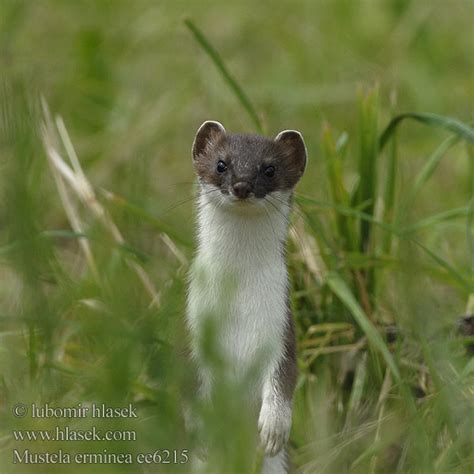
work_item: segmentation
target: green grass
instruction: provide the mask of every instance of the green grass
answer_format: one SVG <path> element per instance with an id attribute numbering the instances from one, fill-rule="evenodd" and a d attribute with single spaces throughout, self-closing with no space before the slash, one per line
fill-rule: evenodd
<path id="1" fill-rule="evenodd" d="M 261 453 L 255 452 L 256 428 L 236 389 L 223 381 L 212 411 L 196 403 L 192 368 L 185 359 L 186 335 L 183 320 L 187 271 L 193 255 L 193 180 L 190 151 L 195 129 L 206 119 L 218 119 L 230 130 L 275 134 L 283 128 L 301 129 L 309 150 L 309 165 L 297 193 L 287 253 L 293 287 L 292 302 L 297 327 L 299 375 L 290 448 L 295 473 L 472 473 L 473 363 L 465 347 L 473 339 L 456 331 L 457 318 L 473 310 L 474 278 L 474 132 L 472 128 L 472 39 L 468 33 L 474 13 L 469 2 L 438 3 L 406 1 L 366 2 L 297 2 L 219 4 L 215 2 L 155 5 L 150 2 L 45 2 L 3 2 L 0 7 L 1 71 L 0 105 L 0 459 L 7 472 L 66 472 L 65 465 L 13 466 L 12 449 L 38 451 L 152 453 L 159 449 L 200 449 L 195 430 L 186 430 L 181 409 L 186 402 L 201 410 L 208 428 L 212 472 L 257 472 Z M 138 407 L 139 419 L 65 419 L 13 418 L 11 408 L 19 402 L 65 406 L 93 403 Z M 137 441 L 81 442 L 12 440 L 12 429 L 90 428 L 93 424 L 100 430 L 136 430 Z M 146 472 L 136 465 L 67 466 L 67 472 Z M 189 472 L 189 465 L 151 465 L 148 472 Z"/>

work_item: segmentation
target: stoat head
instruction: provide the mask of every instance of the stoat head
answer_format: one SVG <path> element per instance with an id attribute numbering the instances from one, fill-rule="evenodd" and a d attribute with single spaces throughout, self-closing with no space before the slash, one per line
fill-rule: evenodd
<path id="1" fill-rule="evenodd" d="M 253 135 L 227 133 L 222 125 L 215 121 L 205 121 L 198 130 L 192 147 L 193 165 L 201 185 L 209 195 L 227 205 L 240 206 L 260 206 L 273 195 L 276 199 L 280 196 L 289 197 L 304 172 L 307 158 L 306 149 L 302 135 L 298 131 L 290 130 L 281 131 L 274 139 Z"/>

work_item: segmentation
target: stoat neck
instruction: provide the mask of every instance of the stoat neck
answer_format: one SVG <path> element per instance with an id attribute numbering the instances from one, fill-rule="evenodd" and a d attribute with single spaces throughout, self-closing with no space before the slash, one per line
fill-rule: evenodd
<path id="1" fill-rule="evenodd" d="M 218 261 L 223 265 L 228 264 L 235 267 L 252 265 L 253 266 L 283 263 L 284 259 L 284 247 L 287 233 L 289 206 L 283 204 L 275 208 L 276 204 L 269 205 L 256 212 L 245 212 L 245 208 L 235 211 L 227 206 L 221 206 L 204 194 L 199 197 L 198 214 L 198 237 L 199 243 L 198 256 L 213 261 Z"/>

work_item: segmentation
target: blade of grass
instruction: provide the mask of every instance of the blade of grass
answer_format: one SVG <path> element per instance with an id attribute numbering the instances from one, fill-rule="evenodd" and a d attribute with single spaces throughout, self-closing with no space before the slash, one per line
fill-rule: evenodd
<path id="1" fill-rule="evenodd" d="M 345 331 L 353 329 L 353 325 L 349 323 L 341 322 L 336 322 L 334 323 L 322 323 L 311 325 L 307 330 L 308 335 L 314 334 L 320 332 L 332 332 Z"/>
<path id="2" fill-rule="evenodd" d="M 388 154 L 387 173 L 386 171 L 383 200 L 383 213 L 382 220 L 387 223 L 392 223 L 394 219 L 395 199 L 397 176 L 398 152 L 398 141 L 396 132 L 394 132 L 390 141 L 390 146 Z M 391 251 L 392 235 L 388 233 L 383 236 L 382 243 L 382 252 L 387 254 Z M 395 91 L 392 91 L 390 98 L 390 107 L 392 118 L 396 108 L 397 97 Z"/>
<path id="3" fill-rule="evenodd" d="M 56 137 L 53 131 L 53 123 L 49 108 L 43 96 L 41 100 L 43 111 L 44 120 L 43 131 L 43 140 L 48 160 L 49 165 L 65 211 L 72 228 L 75 233 L 80 234 L 84 234 L 82 221 L 72 200 L 68 190 L 65 184 L 64 178 L 56 165 L 57 161 L 55 151 L 55 147 L 57 143 Z M 90 244 L 85 238 L 79 238 L 79 244 L 82 249 L 95 280 L 100 283 L 100 277 Z M 66 169 L 69 168 L 65 164 Z"/>
<path id="4" fill-rule="evenodd" d="M 381 433 L 383 422 L 386 417 L 385 410 L 386 401 L 391 388 L 391 381 L 390 372 L 386 369 L 384 379 L 377 404 L 378 415 L 377 418 L 377 425 L 373 443 L 354 460 L 351 465 L 351 471 L 368 458 L 370 457 L 369 473 L 371 474 L 376 472 L 377 461 L 379 453 L 383 451 L 390 443 L 396 440 L 399 434 L 399 429 L 392 430 L 382 438 Z"/>
<path id="5" fill-rule="evenodd" d="M 297 232 L 296 227 L 290 227 L 290 236 L 298 247 L 301 261 L 304 262 L 309 271 L 313 274 L 317 281 L 318 285 L 322 285 L 326 271 L 326 264 L 320 250 L 320 246 L 315 237 L 305 231 L 302 225 Z"/>
<path id="6" fill-rule="evenodd" d="M 259 133 L 263 133 L 263 127 L 256 111 L 251 102 L 242 88 L 231 74 L 225 65 L 220 55 L 194 23 L 191 19 L 185 19 L 184 22 L 193 35 L 196 40 L 203 49 L 208 55 L 230 88 L 250 117 Z"/>
<path id="7" fill-rule="evenodd" d="M 302 208 L 303 209 L 305 204 L 325 209 L 336 209 L 338 213 L 357 218 L 372 223 L 389 232 L 400 234 L 400 231 L 395 227 L 379 220 L 371 215 L 348 206 L 317 200 L 307 197 L 297 196 L 295 199 Z M 311 212 L 306 214 L 311 215 Z"/>
<path id="8" fill-rule="evenodd" d="M 419 242 L 413 239 L 409 239 L 435 260 L 440 266 L 444 268 L 447 273 L 451 275 L 456 282 L 470 294 L 470 293 L 474 292 L 474 282 L 466 278 L 458 271 L 454 267 L 449 264 L 436 253 Z"/>
<path id="9" fill-rule="evenodd" d="M 366 209 L 367 213 L 372 216 L 374 212 L 376 196 L 376 161 L 378 150 L 377 130 L 378 112 L 378 87 L 376 86 L 367 93 L 365 97 L 361 97 L 359 101 L 359 121 L 358 125 L 359 143 L 359 158 L 358 169 L 360 181 L 356 196 L 355 207 L 364 201 L 369 203 Z M 359 243 L 361 251 L 368 251 L 371 238 L 371 227 L 370 222 L 362 220 L 360 223 L 360 241 Z"/>
<path id="10" fill-rule="evenodd" d="M 406 381 L 401 377 L 399 369 L 386 344 L 377 330 L 366 315 L 346 284 L 337 273 L 331 271 L 326 282 L 334 293 L 350 311 L 356 321 L 364 332 L 372 348 L 380 353 L 392 375 L 400 392 L 401 398 L 411 417 L 413 425 L 416 430 L 419 443 L 424 447 L 428 446 L 428 441 L 424 424 L 420 413 L 417 409 L 415 402 Z M 377 425 L 382 421 L 377 419 L 376 423 Z"/>
<path id="11" fill-rule="evenodd" d="M 469 163 L 469 183 L 470 201 L 469 206 L 470 210 L 466 224 L 467 244 L 468 242 L 469 256 L 471 277 L 474 278 L 474 147 L 467 145 L 467 152 Z"/>
<path id="12" fill-rule="evenodd" d="M 72 227 L 75 232 L 82 233 L 80 223 L 76 212 L 70 213 L 73 208 L 66 185 L 67 182 L 82 202 L 110 233 L 112 237 L 119 246 L 125 246 L 126 242 L 120 231 L 97 198 L 93 188 L 83 172 L 79 161 L 74 151 L 66 129 L 61 119 L 57 118 L 56 123 L 62 128 L 60 134 L 63 141 L 67 141 L 63 145 L 73 166 L 74 170 L 68 165 L 57 150 L 57 137 L 46 100 L 42 98 L 44 120 L 43 129 L 43 141 L 45 149 L 53 174 L 56 178 L 57 187 L 64 199 L 63 203 Z M 160 294 L 155 288 L 151 279 L 145 271 L 135 260 L 125 257 L 126 263 L 136 274 L 151 298 L 151 305 L 159 306 Z M 89 244 L 86 238 L 79 241 L 85 243 L 85 249 Z"/>
<path id="13" fill-rule="evenodd" d="M 468 220 L 472 219 L 474 212 L 474 207 L 470 206 L 467 206 L 458 208 L 451 209 L 441 212 L 420 220 L 408 226 L 403 228 L 400 232 L 401 235 L 410 234 L 422 229 L 425 229 L 443 222 L 447 220 L 455 219 L 460 217 L 464 217 L 468 218 Z"/>
<path id="14" fill-rule="evenodd" d="M 328 268 L 337 262 L 337 250 L 334 244 L 327 235 L 327 234 L 321 221 L 314 213 L 307 212 L 302 205 L 301 210 L 305 218 L 305 223 L 307 223 L 317 241 L 319 247 L 322 251 L 320 253 L 321 257 Z M 304 203 L 304 199 L 301 200 L 297 197 L 298 204 Z"/>
<path id="15" fill-rule="evenodd" d="M 471 280 L 474 280 L 474 148 L 467 143 L 467 154 L 469 162 L 469 185 L 470 199 L 469 206 L 470 210 L 466 224 L 466 233 L 469 256 L 470 272 Z M 466 314 L 470 314 L 474 313 L 474 293 L 471 293 L 468 298 L 466 309 Z"/>
<path id="16" fill-rule="evenodd" d="M 381 434 L 382 420 L 385 414 L 385 403 L 388 397 L 388 395 L 391 389 L 391 379 L 390 372 L 386 369 L 383 383 L 377 403 L 378 415 L 378 422 L 374 440 L 374 444 L 379 444 L 381 441 Z M 375 473 L 378 459 L 375 452 L 370 462 L 370 474 Z"/>
<path id="17" fill-rule="evenodd" d="M 396 222 L 400 222 L 406 215 L 408 210 L 413 206 L 416 196 L 425 183 L 429 180 L 437 168 L 442 158 L 444 157 L 448 150 L 458 143 L 459 137 L 455 135 L 448 138 L 442 142 L 430 156 L 415 180 L 414 183 L 400 207 L 400 212 L 396 219 Z"/>
<path id="18" fill-rule="evenodd" d="M 393 226 L 387 224 L 365 213 L 357 211 L 351 208 L 324 202 L 305 197 L 297 197 L 296 199 L 304 211 L 304 203 L 324 208 L 337 208 L 339 212 L 349 215 L 357 216 L 362 220 L 366 220 L 376 225 L 387 232 L 391 232 L 400 237 L 402 237 L 418 246 L 441 266 L 453 279 L 457 284 L 466 291 L 470 292 L 473 288 L 474 283 L 465 277 L 437 254 L 416 240 L 407 235 L 401 230 Z M 309 211 L 307 214 L 310 215 Z"/>
<path id="19" fill-rule="evenodd" d="M 421 348 L 424 360 L 427 366 L 431 376 L 431 380 L 435 388 L 436 388 L 438 401 L 444 406 L 443 412 L 446 425 L 453 441 L 457 438 L 455 423 L 451 414 L 451 410 L 449 409 L 450 403 L 449 397 L 446 392 L 449 388 L 449 384 L 447 387 L 439 373 L 439 371 L 432 353 L 432 349 L 428 342 L 428 341 L 420 327 L 418 333 L 418 342 Z"/>
<path id="20" fill-rule="evenodd" d="M 414 197 L 420 189 L 433 174 L 439 164 L 441 160 L 448 150 L 458 143 L 459 137 L 455 136 L 451 136 L 444 140 L 438 148 L 434 151 L 417 177 L 414 182 L 410 196 L 413 200 Z"/>
<path id="21" fill-rule="evenodd" d="M 398 115 L 391 120 L 381 135 L 379 141 L 379 150 L 381 151 L 385 146 L 399 124 L 404 120 L 408 118 L 413 119 L 426 125 L 430 126 L 443 128 L 452 132 L 469 142 L 474 144 L 474 130 L 464 123 L 458 120 L 448 117 L 430 113 L 419 113 L 409 112 Z"/>
<path id="22" fill-rule="evenodd" d="M 84 233 L 78 233 L 73 231 L 61 230 L 42 231 L 38 236 L 39 237 L 53 238 L 54 237 L 67 238 L 71 238 L 75 239 L 80 238 L 85 238 L 88 236 Z M 36 237 L 31 237 L 33 238 L 20 241 L 16 241 L 0 247 L 0 255 L 5 255 L 19 248 L 23 245 L 30 245 L 32 240 L 38 237 Z"/>
<path id="23" fill-rule="evenodd" d="M 323 130 L 322 142 L 323 148 L 323 154 L 326 165 L 326 171 L 330 188 L 332 200 L 337 204 L 349 205 L 349 196 L 344 186 L 342 168 L 342 154 L 345 148 L 344 139 L 347 144 L 347 138 L 342 137 L 342 141 L 338 142 L 340 147 L 334 142 L 330 128 L 327 124 Z M 348 216 L 342 215 L 335 210 L 335 214 L 336 228 L 339 235 L 338 237 L 342 244 L 342 248 L 346 250 L 354 250 L 357 246 L 356 238 L 351 226 Z"/>
<path id="24" fill-rule="evenodd" d="M 359 409 L 363 398 L 364 387 L 367 379 L 367 352 L 364 352 L 356 368 L 350 396 L 347 408 L 347 411 L 345 421 L 345 429 L 349 428 L 355 419 L 357 410 Z"/>
<path id="25" fill-rule="evenodd" d="M 388 154 L 387 172 L 384 193 L 384 210 L 383 221 L 389 224 L 393 222 L 394 217 L 395 199 L 397 164 L 398 149 L 397 142 L 397 134 L 393 133 Z M 382 249 L 383 253 L 387 254 L 390 252 L 392 240 L 392 233 L 385 233 L 382 243 Z"/>
<path id="26" fill-rule="evenodd" d="M 123 197 L 102 188 L 102 193 L 107 200 L 113 204 L 118 206 L 126 210 L 132 214 L 142 219 L 151 225 L 155 229 L 166 234 L 176 242 L 187 248 L 192 248 L 192 240 L 187 238 L 167 224 L 154 216 L 144 209 L 130 202 Z"/>
<path id="27" fill-rule="evenodd" d="M 365 334 L 372 346 L 380 352 L 396 381 L 400 381 L 400 372 L 387 346 L 377 330 L 363 310 L 342 278 L 336 272 L 330 272 L 327 277 L 327 284 L 349 310 Z"/>
<path id="28" fill-rule="evenodd" d="M 31 244 L 32 240 L 36 238 L 53 238 L 74 239 L 78 240 L 82 239 L 93 240 L 89 235 L 72 231 L 62 230 L 49 230 L 41 232 L 38 236 L 27 240 L 14 242 L 0 248 L 0 255 L 7 254 L 17 249 L 23 245 L 27 245 Z M 115 244 L 120 251 L 123 251 L 133 255 L 143 263 L 149 260 L 149 256 L 135 247 L 128 244 Z M 96 238 L 94 242 L 98 242 Z"/>

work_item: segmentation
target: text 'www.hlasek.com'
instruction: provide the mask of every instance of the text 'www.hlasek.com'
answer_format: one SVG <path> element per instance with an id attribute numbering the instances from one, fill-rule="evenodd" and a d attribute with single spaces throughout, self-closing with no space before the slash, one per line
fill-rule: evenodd
<path id="1" fill-rule="evenodd" d="M 121 421 L 139 419 L 137 410 L 132 404 L 122 407 L 111 407 L 104 404 L 93 403 L 88 405 L 79 404 L 73 407 L 58 407 L 58 406 L 17 403 L 12 408 L 12 414 L 21 425 L 12 431 L 12 438 L 15 445 L 12 450 L 12 464 L 158 464 L 184 464 L 188 462 L 189 454 L 188 449 L 169 449 L 161 448 L 146 452 L 137 452 L 131 449 L 127 451 L 122 448 L 133 445 L 126 444 L 137 441 L 137 431 L 132 429 L 107 429 L 101 426 L 105 421 Z M 78 442 L 110 442 L 105 449 L 85 449 L 80 451 L 74 449 Z M 35 429 L 41 421 L 49 423 L 48 429 Z M 44 449 L 50 442 L 52 446 L 62 446 L 57 449 Z M 84 427 L 84 420 L 91 420 L 95 423 Z M 22 425 L 27 420 L 31 422 L 31 426 Z M 34 449 L 35 443 L 39 444 L 42 449 Z M 116 443 L 121 449 L 115 449 L 112 443 Z M 80 443 L 81 449 L 86 445 Z M 54 426 L 49 425 L 52 421 Z"/>

